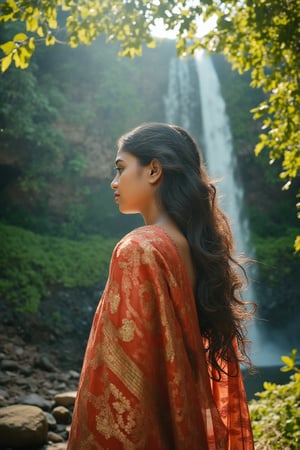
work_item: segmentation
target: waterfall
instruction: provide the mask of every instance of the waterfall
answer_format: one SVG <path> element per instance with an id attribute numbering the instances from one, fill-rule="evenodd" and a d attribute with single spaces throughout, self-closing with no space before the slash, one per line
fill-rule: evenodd
<path id="1" fill-rule="evenodd" d="M 191 89 L 191 83 L 189 67 L 185 62 L 177 58 L 172 58 L 170 63 L 169 74 L 168 94 L 165 99 L 166 121 L 169 123 L 178 124 L 187 129 L 191 128 L 189 109 L 189 104 Z"/>
<path id="2" fill-rule="evenodd" d="M 219 196 L 219 203 L 229 219 L 233 233 L 236 247 L 239 254 L 249 255 L 249 247 L 248 243 L 249 231 L 247 218 L 243 211 L 243 188 L 238 176 L 237 165 L 232 143 L 232 138 L 224 100 L 221 94 L 219 81 L 210 58 L 200 55 L 196 55 L 196 64 L 198 75 L 202 117 L 203 130 L 204 152 L 209 176 L 216 180 Z"/>
<path id="3" fill-rule="evenodd" d="M 216 181 L 218 199 L 221 207 L 229 219 L 233 233 L 236 250 L 238 255 L 244 254 L 248 257 L 253 257 L 249 248 L 249 229 L 247 217 L 244 211 L 243 188 L 239 178 L 236 158 L 232 143 L 232 138 L 224 100 L 222 96 L 218 78 L 210 57 L 199 54 L 194 59 L 194 77 L 191 71 L 192 65 L 192 59 L 182 60 L 174 57 L 171 61 L 169 71 L 169 85 L 167 95 L 165 99 L 166 123 L 175 123 L 187 129 L 200 144 L 209 175 Z M 252 342 L 252 350 L 251 357 L 255 365 L 279 365 L 282 353 L 277 345 L 273 345 L 271 340 L 263 338 L 255 323 L 250 328 L 250 338 Z M 251 279 L 245 296 L 246 300 L 257 302 Z M 197 98 L 198 110 L 195 104 Z"/>

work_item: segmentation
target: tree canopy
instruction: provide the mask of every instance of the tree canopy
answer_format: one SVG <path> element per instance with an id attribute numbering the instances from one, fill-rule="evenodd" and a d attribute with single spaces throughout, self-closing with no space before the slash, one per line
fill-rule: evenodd
<path id="1" fill-rule="evenodd" d="M 151 2 L 144 0 L 54 0 L 43 2 L 24 0 L 6 0 L 0 4 L 0 22 L 16 22 L 21 25 L 17 33 L 0 46 L 2 51 L 1 66 L 3 73 L 13 63 L 22 70 L 27 67 L 36 45 L 40 41 L 44 41 L 47 46 L 65 42 L 74 48 L 81 44 L 89 44 L 100 34 L 104 34 L 109 42 L 120 41 L 120 55 L 132 57 L 141 54 L 143 42 L 150 47 L 156 45 L 151 32 L 153 27 L 159 19 L 167 29 L 175 30 L 177 34 L 177 53 L 182 56 L 192 54 L 201 49 L 211 52 L 222 52 L 240 73 L 251 71 L 251 87 L 260 88 L 265 92 L 265 99 L 252 111 L 255 119 L 259 120 L 261 132 L 255 151 L 257 155 L 264 149 L 268 150 L 270 163 L 279 160 L 282 165 L 280 176 L 284 181 L 284 189 L 288 188 L 293 180 L 299 176 L 300 160 L 300 86 L 299 82 L 300 64 L 300 0 L 222 0 L 202 0 L 201 2 L 190 0 L 169 1 L 163 0 Z M 215 25 L 204 35 L 199 28 L 200 16 L 205 21 L 215 17 Z M 300 235 L 296 241 L 296 250 L 300 250 Z"/>

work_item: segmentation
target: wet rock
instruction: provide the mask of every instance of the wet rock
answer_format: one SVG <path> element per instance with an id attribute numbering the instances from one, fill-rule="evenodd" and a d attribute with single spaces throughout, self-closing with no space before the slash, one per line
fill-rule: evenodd
<path id="1" fill-rule="evenodd" d="M 46 418 L 44 412 L 39 408 L 35 406 L 23 405 L 12 405 L 0 409 L 0 441 L 3 446 L 14 448 L 28 447 L 33 448 L 37 446 L 45 444 L 47 440 L 48 427 Z"/>

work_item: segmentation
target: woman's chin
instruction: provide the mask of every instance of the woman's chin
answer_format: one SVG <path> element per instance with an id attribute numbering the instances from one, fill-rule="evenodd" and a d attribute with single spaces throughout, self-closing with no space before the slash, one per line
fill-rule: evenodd
<path id="1" fill-rule="evenodd" d="M 120 204 L 119 206 L 119 211 L 123 214 L 127 215 L 134 214 L 139 214 L 139 211 L 134 210 L 125 208 L 123 206 L 122 208 Z"/>

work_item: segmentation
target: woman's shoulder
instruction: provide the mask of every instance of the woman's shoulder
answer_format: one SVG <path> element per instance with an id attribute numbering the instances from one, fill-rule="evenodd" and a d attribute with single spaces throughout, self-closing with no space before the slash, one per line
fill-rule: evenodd
<path id="1" fill-rule="evenodd" d="M 145 225 L 133 230 L 127 234 L 120 240 L 115 249 L 117 254 L 131 252 L 139 252 L 143 253 L 148 252 L 152 252 L 156 251 L 160 253 L 171 251 L 172 245 L 169 238 L 161 228 L 155 225 Z"/>

